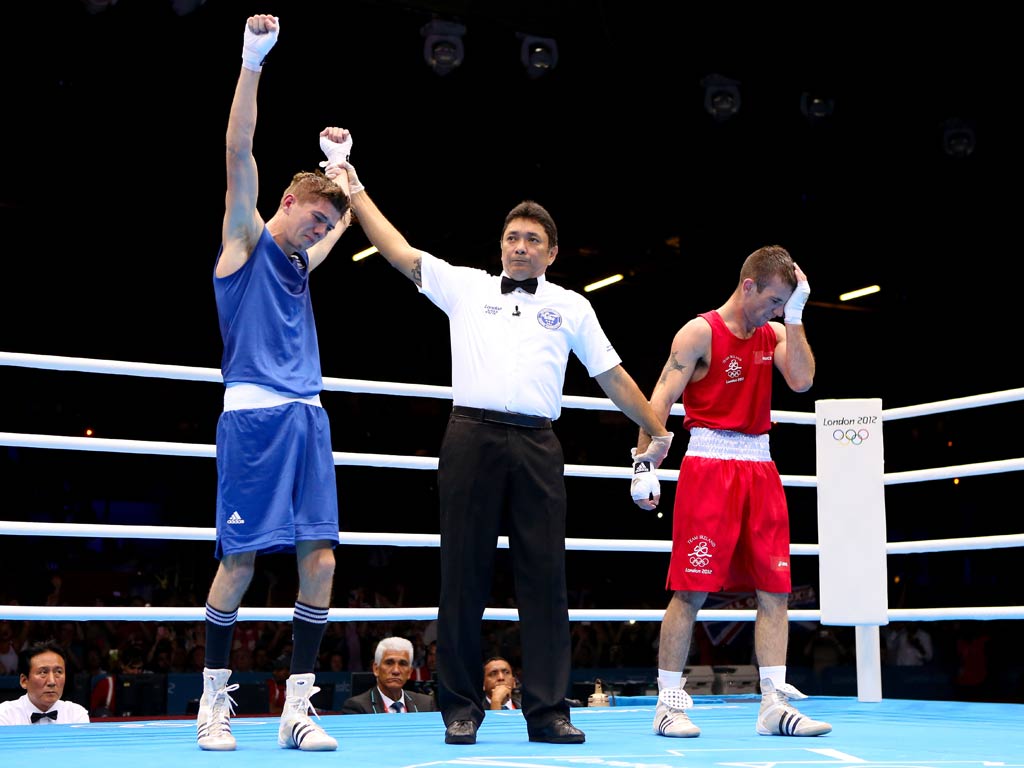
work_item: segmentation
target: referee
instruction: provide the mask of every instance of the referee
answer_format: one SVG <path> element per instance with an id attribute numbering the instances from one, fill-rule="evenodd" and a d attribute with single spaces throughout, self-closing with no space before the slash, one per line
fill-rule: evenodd
<path id="1" fill-rule="evenodd" d="M 601 327 L 590 303 L 582 295 L 549 282 L 544 273 L 558 253 L 557 230 L 551 215 L 534 201 L 523 201 L 507 214 L 500 238 L 502 275 L 453 265 L 411 246 L 369 198 L 350 164 L 326 168 L 329 178 L 347 169 L 356 217 L 371 242 L 390 264 L 415 283 L 419 290 L 450 317 L 453 406 L 439 456 L 441 582 L 438 621 L 439 704 L 446 727 L 446 744 L 473 744 L 482 719 L 481 619 L 490 593 L 496 545 L 502 518 L 507 524 L 520 620 L 523 659 L 522 706 L 530 741 L 557 743 L 584 743 L 585 734 L 573 725 L 565 698 L 570 679 L 570 637 L 565 572 L 566 499 L 563 450 L 551 426 L 559 416 L 569 353 L 573 351 L 611 400 L 632 420 L 657 438 L 645 455 L 656 467 L 666 455 L 672 438 L 628 373 Z"/>

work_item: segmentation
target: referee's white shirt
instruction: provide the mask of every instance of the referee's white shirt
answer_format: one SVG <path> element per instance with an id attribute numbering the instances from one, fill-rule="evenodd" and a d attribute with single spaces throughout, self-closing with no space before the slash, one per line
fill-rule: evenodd
<path id="1" fill-rule="evenodd" d="M 450 317 L 453 405 L 547 417 L 553 420 L 560 416 L 565 374 L 570 350 L 578 356 L 592 378 L 622 363 L 604 332 L 589 301 L 581 295 L 551 283 L 540 275 L 535 295 L 520 289 L 501 294 L 501 277 L 473 268 L 455 266 L 422 251 L 422 285 L 419 290 Z"/>
<path id="2" fill-rule="evenodd" d="M 0 703 L 0 726 L 9 725 L 32 725 L 31 714 L 40 711 L 30 700 L 27 694 L 15 700 Z M 41 718 L 36 725 L 86 723 L 90 722 L 87 710 L 77 703 L 62 700 L 58 700 L 49 710 L 57 710 L 58 716 L 55 721 L 48 718 Z"/>

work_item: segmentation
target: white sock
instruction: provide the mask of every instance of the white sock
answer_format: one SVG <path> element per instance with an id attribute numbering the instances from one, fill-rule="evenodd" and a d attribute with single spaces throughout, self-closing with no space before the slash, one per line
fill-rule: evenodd
<path id="1" fill-rule="evenodd" d="M 664 670 L 659 668 L 658 675 L 659 690 L 670 688 L 679 688 L 682 677 L 682 671 L 676 671 Z"/>
<path id="2" fill-rule="evenodd" d="M 771 680 L 776 689 L 785 684 L 786 676 L 786 665 L 780 666 L 763 666 L 759 667 L 759 679 L 763 680 L 767 678 Z"/>

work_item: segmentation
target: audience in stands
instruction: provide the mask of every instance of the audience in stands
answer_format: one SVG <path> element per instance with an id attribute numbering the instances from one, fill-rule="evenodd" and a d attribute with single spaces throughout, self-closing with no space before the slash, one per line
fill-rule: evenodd
<path id="1" fill-rule="evenodd" d="M 130 646 L 117 655 L 114 666 L 111 671 L 93 680 L 90 698 L 89 713 L 91 717 L 129 716 L 130 712 L 118 700 L 118 691 L 124 687 L 125 678 L 135 677 L 144 671 L 144 654 L 138 646 Z"/>

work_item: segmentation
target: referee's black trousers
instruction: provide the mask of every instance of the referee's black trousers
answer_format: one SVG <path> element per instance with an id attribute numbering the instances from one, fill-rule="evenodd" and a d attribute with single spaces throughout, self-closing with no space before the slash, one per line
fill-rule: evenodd
<path id="1" fill-rule="evenodd" d="M 503 517 L 508 535 L 522 641 L 522 707 L 529 731 L 541 729 L 559 717 L 570 717 L 565 697 L 569 686 L 571 657 L 565 570 L 566 501 L 563 452 L 557 436 L 551 428 L 527 428 L 475 421 L 453 414 L 449 420 L 439 459 L 441 587 L 437 628 L 438 638 L 439 706 L 446 726 L 456 720 L 483 721 L 482 616 L 491 593 L 497 538 Z"/>

